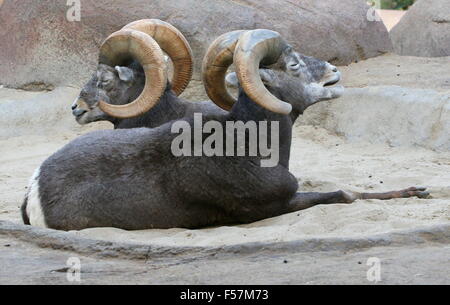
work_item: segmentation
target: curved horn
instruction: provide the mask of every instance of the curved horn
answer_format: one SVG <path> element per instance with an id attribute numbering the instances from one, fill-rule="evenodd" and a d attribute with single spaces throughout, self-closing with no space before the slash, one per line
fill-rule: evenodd
<path id="1" fill-rule="evenodd" d="M 174 65 L 174 74 L 172 84 L 172 88 L 177 95 L 180 95 L 185 89 L 191 80 L 193 71 L 193 58 L 192 51 L 189 44 L 181 32 L 169 23 L 156 19 L 143 19 L 131 23 L 125 26 L 123 29 L 131 29 L 143 32 L 149 35 L 158 43 L 162 50 L 166 52 L 171 59 Z"/>
<path id="2" fill-rule="evenodd" d="M 240 36 L 247 31 L 241 30 L 227 33 L 220 36 L 210 45 L 204 58 L 202 65 L 203 80 L 206 92 L 210 99 L 220 107 L 226 110 L 230 110 L 236 101 L 227 91 L 225 82 L 225 78 L 228 67 L 233 63 L 233 57 L 235 48 Z"/>
<path id="3" fill-rule="evenodd" d="M 283 50 L 287 47 L 287 43 L 282 38 L 280 34 L 276 32 L 268 30 L 259 29 L 244 33 L 240 38 L 235 50 L 234 61 L 236 68 L 236 72 L 241 86 L 249 98 L 261 106 L 273 112 L 284 114 L 289 114 L 292 109 L 291 105 L 278 99 L 269 92 L 264 85 L 260 77 L 259 70 L 260 64 L 267 65 L 273 64 L 278 60 L 281 55 Z"/>
<path id="4" fill-rule="evenodd" d="M 148 35 L 139 31 L 131 30 L 121 30 L 114 33 L 107 38 L 101 47 L 99 63 L 111 66 L 120 65 L 131 57 L 138 61 L 142 66 L 144 70 L 146 79 L 144 89 L 138 98 L 134 101 L 126 105 L 111 105 L 101 100 L 99 106 L 102 111 L 114 117 L 121 118 L 128 118 L 138 116 L 150 110 L 153 106 L 157 104 L 165 89 L 167 84 L 167 67 L 162 50 L 154 39 Z"/>

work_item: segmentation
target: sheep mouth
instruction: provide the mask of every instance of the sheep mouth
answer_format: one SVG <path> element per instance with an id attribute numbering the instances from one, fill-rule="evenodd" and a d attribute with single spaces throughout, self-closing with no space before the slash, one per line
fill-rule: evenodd
<path id="1" fill-rule="evenodd" d="M 80 120 L 83 116 L 85 116 L 86 113 L 81 113 L 83 114 L 75 114 L 77 115 L 73 114 L 76 120 Z"/>
<path id="2" fill-rule="evenodd" d="M 324 81 L 323 84 L 324 87 L 332 86 L 336 84 L 340 81 L 341 77 L 341 73 L 340 72 L 336 72 L 330 77 L 329 78 L 329 79 Z"/>
<path id="3" fill-rule="evenodd" d="M 74 115 L 75 119 L 76 120 L 78 124 L 82 125 L 86 125 L 88 122 L 86 120 L 86 116 L 87 112 L 82 114 L 76 115 Z"/>
<path id="4" fill-rule="evenodd" d="M 324 87 L 332 86 L 339 82 L 339 79 L 337 80 L 330 81 L 324 84 Z"/>

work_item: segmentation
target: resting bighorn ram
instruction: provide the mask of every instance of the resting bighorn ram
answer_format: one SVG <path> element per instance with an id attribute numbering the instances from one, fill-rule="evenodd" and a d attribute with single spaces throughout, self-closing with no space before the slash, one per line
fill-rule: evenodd
<path id="1" fill-rule="evenodd" d="M 144 67 L 126 55 L 123 47 L 118 40 L 107 38 L 100 49 L 99 64 L 95 73 L 81 91 L 79 96 L 72 106 L 72 112 L 77 122 L 83 125 L 97 121 L 109 121 L 114 124 L 114 129 L 144 127 L 155 127 L 172 120 L 192 115 L 197 112 L 203 113 L 222 114 L 227 112 L 209 101 L 201 102 L 189 102 L 178 97 L 185 89 L 191 80 L 193 68 L 193 56 L 189 44 L 181 32 L 168 23 L 155 19 L 144 19 L 126 25 L 123 29 L 134 30 L 150 35 L 159 46 L 171 58 L 174 65 L 174 75 L 171 83 L 156 83 L 152 77 L 160 77 L 167 72 L 167 61 L 154 62 Z M 137 102 L 129 105 L 130 101 L 146 99 L 150 89 L 155 90 L 165 87 L 158 101 L 153 105 Z M 145 47 L 137 52 L 147 52 L 147 48 L 155 48 L 153 44 Z"/>
<path id="2" fill-rule="evenodd" d="M 345 191 L 326 193 L 299 193 L 297 180 L 288 170 L 292 125 L 297 118 L 308 107 L 317 102 L 337 98 L 342 94 L 343 86 L 326 87 L 339 81 L 340 77 L 336 68 L 325 62 L 299 55 L 275 32 L 267 30 L 233 32 L 220 36 L 208 51 L 204 61 L 204 82 L 210 98 L 217 103 L 235 102 L 226 91 L 224 78 L 228 67 L 234 60 L 237 72 L 226 77 L 229 82 L 239 83 L 241 93 L 230 112 L 215 119 L 221 127 L 228 121 L 258 122 L 265 121 L 279 126 L 279 138 L 280 160 L 275 167 L 261 167 L 262 156 L 193 157 L 187 156 L 175 157 L 171 152 L 171 142 L 179 135 L 171 133 L 172 121 L 154 129 L 144 128 L 97 131 L 77 138 L 43 162 L 33 177 L 22 210 L 25 224 L 64 230 L 76 230 L 93 227 L 115 227 L 129 230 L 173 227 L 196 228 L 208 226 L 251 222 L 307 208 L 319 204 L 350 203 L 358 199 L 386 199 L 415 196 L 424 197 L 428 195 L 424 188 L 414 188 L 384 193 L 361 193 Z M 163 59 L 158 46 L 147 36 L 128 30 L 112 36 L 144 66 L 159 67 Z M 164 88 L 166 77 L 162 70 L 157 70 L 151 75 L 156 85 L 135 103 L 146 110 L 155 104 Z M 137 51 L 142 46 L 151 43 L 155 46 L 143 54 Z M 190 125 L 194 125 L 192 118 L 184 118 Z"/>

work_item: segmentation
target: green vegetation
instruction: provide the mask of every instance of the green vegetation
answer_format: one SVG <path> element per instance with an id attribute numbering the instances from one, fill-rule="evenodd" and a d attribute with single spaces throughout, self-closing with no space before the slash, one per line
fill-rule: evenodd
<path id="1" fill-rule="evenodd" d="M 372 5 L 378 7 L 382 9 L 390 9 L 405 10 L 409 8 L 416 0 L 369 0 L 371 1 L 367 1 Z"/>

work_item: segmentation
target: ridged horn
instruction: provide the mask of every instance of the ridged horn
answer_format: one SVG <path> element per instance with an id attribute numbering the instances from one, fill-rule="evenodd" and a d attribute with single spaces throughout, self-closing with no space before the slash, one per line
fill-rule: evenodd
<path id="1" fill-rule="evenodd" d="M 220 107 L 226 110 L 230 110 L 236 101 L 228 92 L 225 83 L 225 78 L 228 68 L 233 62 L 233 57 L 235 48 L 240 36 L 247 31 L 241 30 L 226 33 L 218 37 L 210 46 L 207 51 L 202 64 L 203 80 L 206 92 L 211 100 Z"/>
<path id="2" fill-rule="evenodd" d="M 287 43 L 284 41 L 279 33 L 273 31 L 261 29 L 257 29 L 245 33 L 240 37 L 235 49 L 234 56 L 234 62 L 236 69 L 236 74 L 243 89 L 250 99 L 261 106 L 273 112 L 283 114 L 288 114 L 293 110 L 290 104 L 280 100 L 271 94 L 264 85 L 260 77 L 259 70 L 260 64 L 269 65 L 276 63 L 281 55 L 283 50 L 287 47 Z"/>
<path id="3" fill-rule="evenodd" d="M 131 23 L 125 26 L 123 29 L 131 29 L 141 31 L 149 35 L 158 43 L 161 48 L 172 60 L 174 67 L 174 73 L 172 83 L 172 89 L 178 96 L 183 92 L 191 80 L 193 72 L 193 58 L 192 51 L 188 42 L 180 31 L 169 23 L 156 19 L 143 19 Z"/>
<path id="4" fill-rule="evenodd" d="M 130 59 L 130 57 L 138 61 L 144 69 L 146 79 L 144 89 L 138 98 L 134 101 L 125 105 L 112 105 L 100 100 L 99 106 L 102 111 L 111 116 L 119 118 L 129 118 L 138 116 L 144 114 L 157 104 L 160 98 L 164 92 L 167 84 L 167 67 L 163 53 L 157 42 L 150 36 L 140 31 L 132 30 L 121 30 L 110 35 L 101 46 L 99 62 L 113 67 L 117 65 L 122 65 L 125 61 Z"/>

